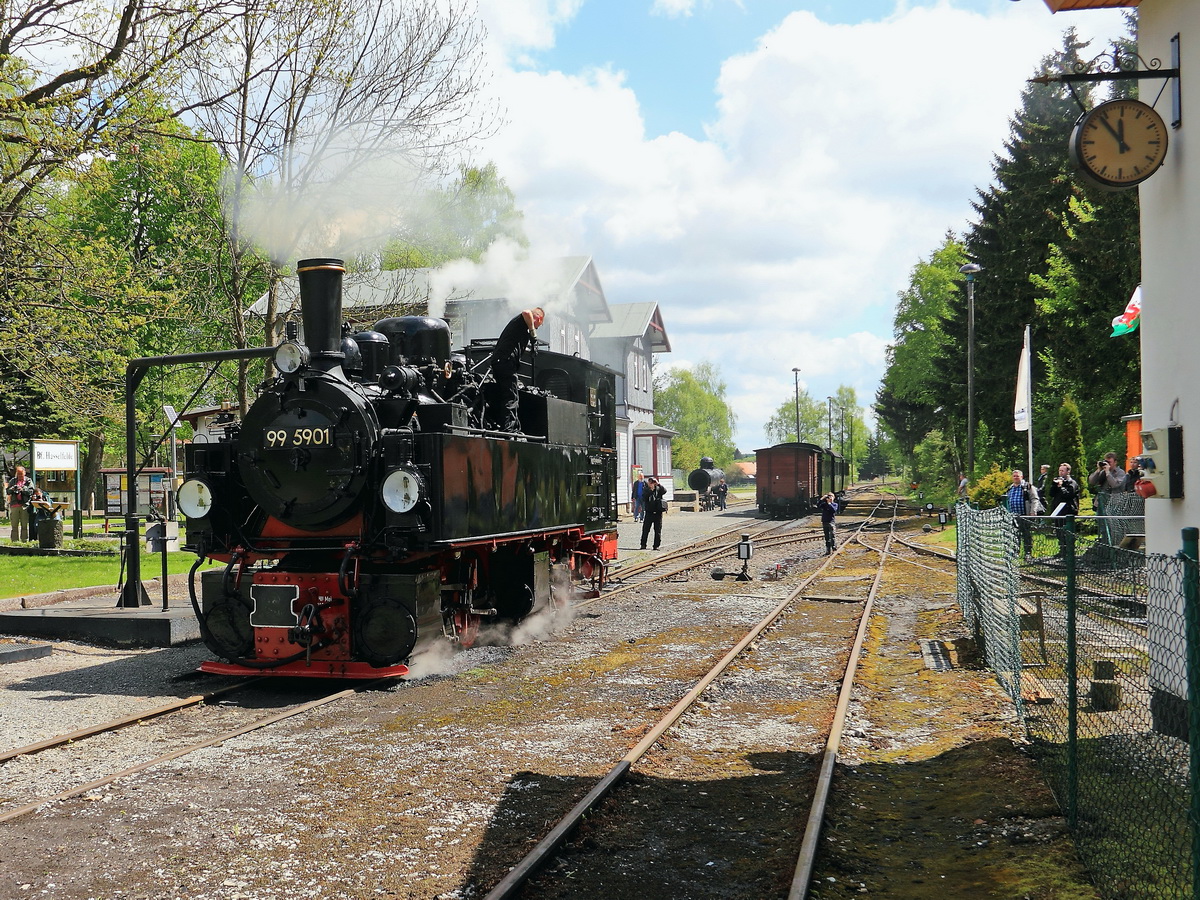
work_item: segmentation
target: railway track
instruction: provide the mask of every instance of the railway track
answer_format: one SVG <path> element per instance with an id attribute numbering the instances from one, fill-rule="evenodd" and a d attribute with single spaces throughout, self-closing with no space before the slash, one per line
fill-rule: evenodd
<path id="1" fill-rule="evenodd" d="M 825 734 L 812 720 L 832 721 L 834 701 L 886 537 L 860 530 L 870 549 L 850 533 L 886 514 L 875 506 L 841 518 L 839 554 L 827 558 L 807 539 L 820 533 L 799 523 L 771 523 L 794 541 L 772 548 L 773 537 L 756 537 L 752 584 L 709 578 L 714 562 L 683 561 L 690 571 L 598 598 L 571 628 L 531 647 L 463 653 L 452 677 L 405 683 L 281 721 L 266 740 L 249 735 L 228 745 L 131 772 L 110 790 L 130 820 L 154 822 L 170 836 L 162 852 L 178 861 L 170 877 L 177 893 L 214 900 L 233 891 L 207 880 L 214 871 L 244 894 L 285 900 L 316 895 L 476 896 L 500 883 L 531 840 L 577 803 L 630 751 L 738 644 L 743 648 L 633 765 L 619 789 L 525 889 L 532 896 L 601 896 L 578 890 L 589 863 L 618 868 L 634 855 L 608 897 L 720 896 L 706 891 L 730 876 L 750 886 L 741 896 L 784 896 L 798 855 L 805 816 L 798 798 L 811 796 L 822 766 Z M 99 825 L 104 805 L 81 806 L 79 797 L 48 804 L 3 825 L 17 850 L 13 871 L 51 864 L 62 898 L 102 896 L 101 876 L 127 886 L 131 895 L 155 897 L 156 870 L 122 842 L 120 827 L 102 826 L 114 843 L 98 855 L 80 846 L 76 889 L 47 844 L 83 811 Z M 673 879 L 688 868 L 699 874 L 694 894 L 645 884 L 646 872 Z M 170 816 L 184 801 L 221 812 L 197 825 Z M 291 885 L 277 881 L 281 867 L 293 872 L 298 859 L 315 870 Z M 230 843 L 213 837 L 223 822 L 238 822 L 243 838 Z M 798 590 L 791 609 L 749 637 L 755 627 Z M 743 530 L 728 531 L 718 549 L 727 555 Z M 776 579 L 775 558 L 793 560 Z M 665 573 L 665 552 L 652 559 Z M 624 821 L 632 831 L 608 830 Z"/>
<path id="2" fill-rule="evenodd" d="M 854 677 L 889 548 L 877 551 L 878 559 L 868 587 L 847 592 L 842 577 L 831 573 L 856 550 L 855 541 L 862 529 L 861 523 L 854 536 L 840 547 L 749 630 L 589 791 L 487 895 L 485 900 L 506 900 L 519 896 L 550 897 L 569 896 L 574 870 L 566 843 L 587 818 L 589 828 L 588 843 L 619 846 L 629 843 L 630 820 L 639 818 L 629 805 L 651 810 L 663 803 L 686 803 L 686 797 L 668 797 L 648 806 L 643 796 L 646 790 L 620 791 L 637 765 L 654 750 L 656 768 L 679 769 L 680 763 L 669 758 L 676 749 L 663 739 L 671 728 L 691 714 L 713 684 L 730 673 L 752 647 L 757 655 L 767 652 L 766 643 L 795 637 L 785 620 L 800 601 L 836 601 L 858 606 L 858 614 L 845 620 L 852 637 L 828 731 L 814 780 L 807 771 L 785 785 L 793 792 L 807 793 L 810 803 L 788 897 L 797 900 L 806 897 L 821 831 L 821 821 L 831 785 L 841 733 L 854 685 Z M 714 722 L 714 703 L 705 709 L 705 732 L 720 731 L 720 722 Z M 647 832 L 652 822 L 643 820 L 637 827 Z M 526 895 L 522 893 L 536 874 L 537 881 Z M 555 859 L 558 863 L 549 873 L 542 870 Z M 707 875 L 702 869 L 694 875 L 701 882 Z M 612 838 L 598 833 L 607 830 L 616 833 Z M 631 874 L 640 867 L 630 865 Z"/>
<path id="3" fill-rule="evenodd" d="M 397 679 L 384 679 L 331 693 L 317 685 L 297 684 L 295 691 L 322 694 L 315 699 L 295 702 L 293 695 L 256 680 L 242 681 L 197 695 L 9 750 L 0 755 L 0 764 L 5 764 L 4 786 L 0 790 L 0 824 L 23 817 L 48 804 L 74 798 L 127 777 L 356 694 L 360 691 L 392 683 Z M 262 716 L 253 704 L 239 706 L 222 699 L 241 691 L 259 692 L 258 705 L 263 705 L 264 687 L 269 696 L 264 705 L 284 707 Z M 126 739 L 111 741 L 111 753 L 100 763 L 90 743 L 119 735 Z M 86 753 L 87 761 L 75 760 Z M 180 715 L 190 711 L 191 718 Z M 126 730 L 139 732 L 135 737 Z"/>

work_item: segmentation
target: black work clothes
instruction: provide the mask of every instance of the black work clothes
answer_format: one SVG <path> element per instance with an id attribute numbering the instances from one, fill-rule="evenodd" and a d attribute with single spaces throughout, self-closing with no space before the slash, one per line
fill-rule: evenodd
<path id="1" fill-rule="evenodd" d="M 665 505 L 664 501 L 666 490 L 660 483 L 653 486 L 647 485 L 643 501 L 644 505 L 644 511 L 643 526 L 640 545 L 642 549 L 646 549 L 647 540 L 652 529 L 654 533 L 653 549 L 659 549 L 661 542 L 662 521 L 665 510 Z"/>

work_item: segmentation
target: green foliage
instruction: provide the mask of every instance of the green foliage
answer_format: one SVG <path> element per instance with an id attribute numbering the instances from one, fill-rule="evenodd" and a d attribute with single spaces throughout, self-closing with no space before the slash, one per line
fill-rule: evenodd
<path id="1" fill-rule="evenodd" d="M 1064 216 L 1065 241 L 1051 246 L 1047 275 L 1032 277 L 1040 295 L 1037 300 L 1039 317 L 1047 324 L 1039 330 L 1038 353 L 1045 375 L 1035 383 L 1035 433 L 1039 432 L 1037 410 L 1041 410 L 1042 429 L 1050 428 L 1057 398 L 1070 393 L 1088 416 L 1083 423 L 1084 442 L 1089 448 L 1112 446 L 1123 441 L 1122 417 L 1140 409 L 1140 344 L 1136 337 L 1109 338 L 1112 319 L 1123 310 L 1140 278 L 1139 230 L 1137 192 L 1097 193 L 1098 197 L 1073 197 Z"/>
<path id="2" fill-rule="evenodd" d="M 680 369 L 656 374 L 654 384 L 655 415 L 657 423 L 680 433 L 671 441 L 674 466 L 681 468 L 696 468 L 702 455 L 712 457 L 718 468 L 724 468 L 733 461 L 736 450 L 733 439 L 736 417 L 726 400 L 727 389 L 716 366 L 708 362 L 702 362 L 693 369 Z M 695 464 L 690 462 L 694 454 Z"/>
<path id="3" fill-rule="evenodd" d="M 860 465 L 859 474 L 862 479 L 868 480 L 887 475 L 891 472 L 891 465 L 884 451 L 883 442 L 875 436 L 869 435 L 866 440 L 864 454 Z"/>
<path id="4" fill-rule="evenodd" d="M 796 417 L 797 401 L 794 395 L 780 405 L 764 426 L 765 434 L 772 444 L 798 440 L 823 446 L 826 442 L 826 404 L 810 397 L 806 391 L 802 390 L 799 397 L 800 423 L 800 436 L 796 434 Z"/>
<path id="5" fill-rule="evenodd" d="M 434 193 L 428 200 L 429 209 L 422 222 L 410 233 L 392 238 L 382 252 L 381 267 L 385 270 L 437 266 L 452 260 L 463 258 L 479 262 L 488 248 L 498 239 L 505 238 L 522 247 L 528 247 L 529 241 L 524 231 L 523 214 L 517 207 L 515 195 L 500 176 L 493 162 L 481 168 L 463 166 L 458 179 L 448 190 Z"/>
<path id="6" fill-rule="evenodd" d="M 1097 391 L 1106 379 L 1082 375 L 1090 365 L 1102 369 L 1108 352 L 1128 353 L 1128 348 L 1109 348 L 1095 326 L 1099 320 L 1093 312 L 1067 314 L 1082 298 L 1075 290 L 1100 291 L 1089 302 L 1104 306 L 1115 291 L 1121 302 L 1108 318 L 1120 312 L 1129 295 L 1124 279 L 1135 270 L 1138 238 L 1124 205 L 1129 199 L 1111 198 L 1113 214 L 1091 219 L 1099 200 L 1073 176 L 1065 139 L 1079 113 L 1078 104 L 1063 84 L 1028 84 L 1002 153 L 996 156 L 993 182 L 974 203 L 978 218 L 965 239 L 969 256 L 984 268 L 976 279 L 975 400 L 978 426 L 988 425 L 995 440 L 991 458 L 1020 458 L 1023 434 L 1012 429 L 1012 402 L 1024 326 L 1032 323 L 1034 348 L 1042 350 L 1033 367 L 1035 435 L 1048 433 L 1055 396 L 1093 389 L 1077 383 L 1079 376 L 1091 379 Z M 966 372 L 967 306 L 965 292 L 952 303 L 939 368 L 948 373 Z M 1067 72 L 1083 58 L 1086 45 L 1069 29 L 1059 50 L 1042 60 L 1042 72 Z M 957 422 L 965 423 L 967 399 L 962 382 L 952 376 L 935 395 L 937 403 Z M 1103 274 L 1100 281 L 1081 282 L 1079 273 L 1094 263 Z M 1082 103 L 1089 103 L 1091 87 L 1075 85 Z M 1063 379 L 1044 368 L 1061 358 Z M 1125 380 L 1129 371 L 1118 365 L 1115 377 Z M 1125 401 L 1114 401 L 1127 413 Z"/>
<path id="7" fill-rule="evenodd" d="M 957 473 L 958 469 L 953 445 L 945 439 L 941 431 L 935 429 L 929 433 L 917 447 L 914 456 L 914 472 L 913 479 L 921 483 L 927 500 L 943 505 L 950 504 L 957 490 Z"/>
<path id="8" fill-rule="evenodd" d="M 876 396 L 876 410 L 881 424 L 897 441 L 906 460 L 911 464 L 917 443 L 942 419 L 949 428 L 950 420 L 937 410 L 947 389 L 966 392 L 965 373 L 965 366 L 955 369 L 939 363 L 949 340 L 945 330 L 945 323 L 959 291 L 959 268 L 966 260 L 965 248 L 949 234 L 928 260 L 920 260 L 911 271 L 909 287 L 900 293 L 893 324 L 895 342 L 889 350 L 888 368 Z"/>
<path id="9" fill-rule="evenodd" d="M 968 488 L 968 498 L 971 504 L 981 509 L 987 509 L 1004 505 L 1004 498 L 1007 491 L 1012 485 L 1011 470 L 1007 469 L 1002 470 L 997 463 L 993 463 L 988 473 L 978 480 L 973 486 Z"/>
<path id="10" fill-rule="evenodd" d="M 1071 474 L 1082 486 L 1089 470 L 1087 465 L 1082 435 L 1082 424 L 1078 408 L 1072 398 L 1068 396 L 1063 398 L 1058 414 L 1058 419 L 1052 435 L 1050 447 L 1050 461 L 1052 473 L 1056 475 L 1058 465 L 1065 462 L 1071 465 Z"/>

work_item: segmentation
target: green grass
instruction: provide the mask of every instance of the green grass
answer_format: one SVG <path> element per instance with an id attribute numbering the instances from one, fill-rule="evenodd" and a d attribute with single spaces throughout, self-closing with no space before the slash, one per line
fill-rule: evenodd
<path id="1" fill-rule="evenodd" d="M 81 557 L 0 555 L 0 598 L 27 596 L 61 590 L 85 587 L 115 587 L 121 578 L 121 556 L 114 555 Z M 168 574 L 187 573 L 195 561 L 195 554 L 176 550 L 167 554 Z M 144 581 L 161 575 L 162 554 L 141 553 L 141 574 Z M 69 548 L 87 545 L 89 549 L 101 546 L 116 547 L 116 541 L 68 541 L 65 545 Z"/>

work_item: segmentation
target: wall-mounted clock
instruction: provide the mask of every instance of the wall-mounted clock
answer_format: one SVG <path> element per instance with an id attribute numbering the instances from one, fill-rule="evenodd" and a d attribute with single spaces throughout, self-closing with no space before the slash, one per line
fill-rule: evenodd
<path id="1" fill-rule="evenodd" d="M 1104 188 L 1114 190 L 1131 188 L 1150 177 L 1165 161 L 1167 149 L 1167 129 L 1163 119 L 1150 105 L 1134 99 L 1114 99 L 1101 104 L 1083 115 L 1076 124 L 1070 139 L 1070 154 L 1073 162 L 1087 179 Z"/>

